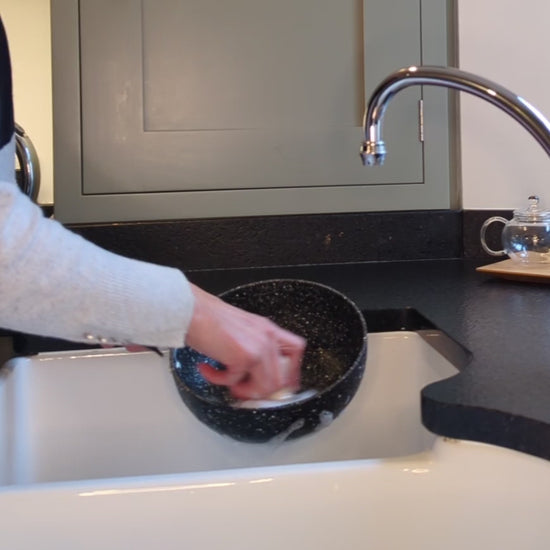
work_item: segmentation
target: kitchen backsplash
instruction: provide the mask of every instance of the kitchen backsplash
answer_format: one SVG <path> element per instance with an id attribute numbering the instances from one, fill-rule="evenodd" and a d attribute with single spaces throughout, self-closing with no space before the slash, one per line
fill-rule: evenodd
<path id="1" fill-rule="evenodd" d="M 479 243 L 479 230 L 484 220 L 492 215 L 511 217 L 511 211 L 503 210 L 454 211 L 450 210 L 432 211 L 424 211 L 256 217 L 183 220 L 111 224 L 73 225 L 69 227 L 90 240 L 112 251 L 140 259 L 177 267 L 186 270 L 215 269 L 285 265 L 456 258 L 468 258 L 491 259 L 483 251 Z M 496 230 L 488 235 L 490 245 L 499 246 L 499 236 Z"/>

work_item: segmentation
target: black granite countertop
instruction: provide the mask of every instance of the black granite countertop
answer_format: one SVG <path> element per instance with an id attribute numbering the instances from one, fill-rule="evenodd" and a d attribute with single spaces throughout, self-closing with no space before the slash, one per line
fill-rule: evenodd
<path id="1" fill-rule="evenodd" d="M 550 459 L 550 294 L 549 285 L 504 281 L 476 272 L 475 267 L 484 262 L 460 259 L 355 263 L 347 264 L 199 271 L 187 274 L 192 281 L 215 293 L 243 283 L 270 278 L 301 278 L 321 282 L 345 293 L 364 311 L 412 308 L 469 351 L 469 360 L 455 377 L 426 386 L 422 392 L 422 419 L 427 428 L 440 435 L 495 444 Z"/>

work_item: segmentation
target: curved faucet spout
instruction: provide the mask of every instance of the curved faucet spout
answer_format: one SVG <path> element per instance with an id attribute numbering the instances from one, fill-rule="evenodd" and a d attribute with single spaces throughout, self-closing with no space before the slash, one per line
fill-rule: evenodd
<path id="1" fill-rule="evenodd" d="M 455 68 L 431 66 L 413 66 L 395 71 L 377 86 L 371 97 L 366 108 L 363 123 L 365 139 L 359 152 L 364 165 L 382 165 L 386 155 L 386 150 L 382 135 L 382 122 L 384 114 L 391 99 L 404 88 L 416 85 L 434 85 L 464 91 L 486 100 L 507 113 L 529 131 L 534 138 L 539 142 L 549 156 L 550 154 L 550 123 L 539 111 L 520 96 L 487 79 Z"/>

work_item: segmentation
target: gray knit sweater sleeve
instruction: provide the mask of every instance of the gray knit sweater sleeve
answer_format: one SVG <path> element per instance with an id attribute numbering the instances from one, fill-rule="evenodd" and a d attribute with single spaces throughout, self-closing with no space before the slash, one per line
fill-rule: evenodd
<path id="1" fill-rule="evenodd" d="M 132 343 L 162 347 L 178 347 L 184 345 L 184 338 L 193 312 L 193 296 L 189 283 L 179 270 L 126 258 L 103 250 L 63 227 L 60 223 L 44 217 L 41 210 L 21 192 L 14 182 L 14 151 L 13 139 L 0 150 L 0 327 L 41 335 L 83 342 Z"/>
<path id="2" fill-rule="evenodd" d="M 23 194 L 15 183 L 14 121 L 11 70 L 7 38 L 0 16 L 0 327 L 24 332 L 76 341 L 116 344 L 132 343 L 162 347 L 181 347 L 193 312 L 193 295 L 189 284 L 181 272 L 175 269 L 141 262 L 109 253 L 69 231 L 56 221 L 44 218 L 41 209 Z"/>

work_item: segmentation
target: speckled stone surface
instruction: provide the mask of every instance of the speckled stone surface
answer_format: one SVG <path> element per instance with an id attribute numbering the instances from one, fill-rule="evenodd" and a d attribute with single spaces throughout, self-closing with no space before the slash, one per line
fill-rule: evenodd
<path id="1" fill-rule="evenodd" d="M 188 271 L 198 269 L 220 269 L 246 267 L 367 261 L 389 261 L 394 260 L 448 258 L 460 256 L 462 251 L 462 212 L 447 210 L 443 211 L 426 211 L 296 215 L 186 220 L 109 224 L 71 225 L 71 229 L 104 248 L 138 259 L 169 265 Z"/>

